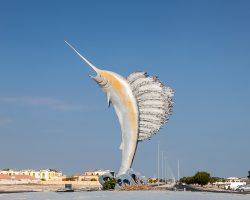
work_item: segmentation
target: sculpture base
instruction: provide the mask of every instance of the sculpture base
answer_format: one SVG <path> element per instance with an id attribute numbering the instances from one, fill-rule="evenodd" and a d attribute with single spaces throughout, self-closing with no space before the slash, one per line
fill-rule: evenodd
<path id="1" fill-rule="evenodd" d="M 147 178 L 144 176 L 143 176 L 138 172 L 133 171 L 132 169 L 128 169 L 125 173 L 117 177 L 114 177 L 111 173 L 107 173 L 100 176 L 99 177 L 99 183 L 100 181 L 101 185 L 104 185 L 105 182 L 110 180 L 113 178 L 115 178 L 116 182 L 115 189 L 117 189 L 128 186 L 133 185 L 145 185 L 147 182 Z"/>

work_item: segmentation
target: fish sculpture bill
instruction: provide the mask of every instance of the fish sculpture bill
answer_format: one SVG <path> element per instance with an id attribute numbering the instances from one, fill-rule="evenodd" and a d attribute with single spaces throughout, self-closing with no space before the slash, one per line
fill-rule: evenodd
<path id="1" fill-rule="evenodd" d="M 129 172 L 131 168 L 137 147 L 138 142 L 149 139 L 160 130 L 164 124 L 168 121 L 169 115 L 171 114 L 173 102 L 172 103 L 173 90 L 165 85 L 156 77 L 148 76 L 146 72 L 139 71 L 131 74 L 126 78 L 125 78 L 118 74 L 113 72 L 99 69 L 90 62 L 84 57 L 71 45 L 66 40 L 65 42 L 98 74 L 95 76 L 90 76 L 101 88 L 107 97 L 108 105 L 112 104 L 118 117 L 121 128 L 122 136 L 122 141 L 120 147 L 122 152 L 122 156 L 120 168 L 117 174 L 117 177 L 123 176 Z"/>

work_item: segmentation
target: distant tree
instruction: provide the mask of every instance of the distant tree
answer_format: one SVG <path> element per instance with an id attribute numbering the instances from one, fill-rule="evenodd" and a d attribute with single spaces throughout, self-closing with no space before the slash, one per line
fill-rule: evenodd
<path id="1" fill-rule="evenodd" d="M 181 177 L 179 181 L 182 183 L 186 183 L 186 177 L 182 177 L 182 179 Z"/>
<path id="2" fill-rule="evenodd" d="M 221 178 L 217 177 L 210 177 L 209 182 L 210 184 L 211 182 L 211 184 L 216 182 L 222 180 Z"/>
<path id="3" fill-rule="evenodd" d="M 202 186 L 208 184 L 208 183 L 210 179 L 210 174 L 204 171 L 200 171 L 202 172 L 197 172 L 194 176 L 195 183 L 196 183 Z"/>
<path id="4" fill-rule="evenodd" d="M 248 176 L 247 176 L 250 181 L 250 171 L 248 171 Z"/>
<path id="5" fill-rule="evenodd" d="M 184 177 L 180 179 L 180 182 L 183 183 L 190 184 L 194 184 L 195 183 L 194 176 L 190 176 L 188 177 Z"/>
<path id="6" fill-rule="evenodd" d="M 192 184 L 197 184 L 202 185 L 202 186 L 207 184 L 209 183 L 213 183 L 219 181 L 223 181 L 224 179 L 217 177 L 210 177 L 210 174 L 209 173 L 204 171 L 200 171 L 200 172 L 198 171 L 194 176 L 182 177 L 180 180 L 181 183 Z"/>

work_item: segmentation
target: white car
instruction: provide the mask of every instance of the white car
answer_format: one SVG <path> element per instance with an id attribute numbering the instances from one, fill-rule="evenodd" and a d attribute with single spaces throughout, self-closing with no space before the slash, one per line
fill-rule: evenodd
<path id="1" fill-rule="evenodd" d="M 236 190 L 241 192 L 250 191 L 250 184 L 245 184 L 247 185 L 242 185 L 237 188 Z"/>

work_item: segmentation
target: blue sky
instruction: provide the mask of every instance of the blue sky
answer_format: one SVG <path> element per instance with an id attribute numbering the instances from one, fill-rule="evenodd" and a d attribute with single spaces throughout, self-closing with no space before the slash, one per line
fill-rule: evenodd
<path id="1" fill-rule="evenodd" d="M 121 139 L 120 128 L 113 108 L 107 109 L 106 98 L 99 88 L 88 76 L 92 71 L 64 42 L 65 38 L 93 63 L 100 68 L 116 72 L 125 77 L 137 70 L 143 70 L 152 75 L 158 75 L 161 80 L 175 90 L 173 114 L 165 127 L 151 140 L 139 144 L 133 166 L 134 170 L 139 171 L 147 176 L 157 175 L 157 142 L 160 141 L 160 147 L 164 152 L 175 176 L 177 176 L 177 160 L 180 159 L 180 177 L 192 175 L 199 170 L 209 171 L 211 175 L 224 177 L 233 176 L 245 177 L 250 167 L 249 151 L 250 131 L 250 108 L 249 104 L 250 94 L 250 2 L 246 0 L 234 1 L 211 0 L 207 1 L 100 1 L 96 0 L 92 1 L 27 1 L 1 0 L 0 6 L 0 168 L 33 169 L 56 168 L 68 174 L 97 168 L 118 170 L 121 157 L 119 147 Z"/>

